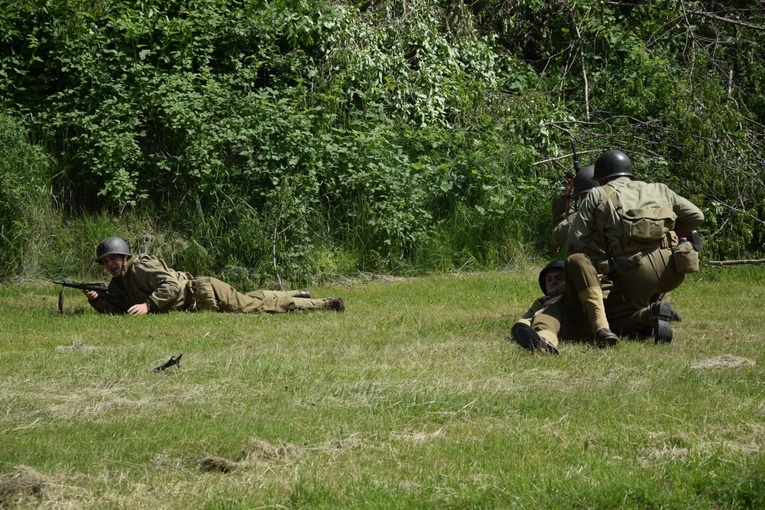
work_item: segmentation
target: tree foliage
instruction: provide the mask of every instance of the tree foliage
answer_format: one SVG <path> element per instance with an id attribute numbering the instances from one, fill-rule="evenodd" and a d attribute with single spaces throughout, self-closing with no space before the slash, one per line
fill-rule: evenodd
<path id="1" fill-rule="evenodd" d="M 331 270 L 401 270 L 503 264 L 524 253 L 549 250 L 549 200 L 571 172 L 570 143 L 589 161 L 605 150 L 619 147 L 631 156 L 642 179 L 664 181 L 703 207 L 711 256 L 740 256 L 763 251 L 764 57 L 765 10 L 759 1 L 713 2 L 659 0 L 637 3 L 592 1 L 486 0 L 468 4 L 453 0 L 330 2 L 319 0 L 161 0 L 87 2 L 80 0 L 0 0 L 0 83 L 5 111 L 24 124 L 56 162 L 59 170 L 51 182 L 64 215 L 137 213 L 151 215 L 157 229 L 192 241 L 176 247 L 178 260 L 220 273 L 238 267 L 255 268 L 257 274 L 284 274 L 298 281 Z"/>

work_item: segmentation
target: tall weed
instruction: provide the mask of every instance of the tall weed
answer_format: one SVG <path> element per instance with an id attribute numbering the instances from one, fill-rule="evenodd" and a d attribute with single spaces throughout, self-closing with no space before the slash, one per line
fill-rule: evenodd
<path id="1" fill-rule="evenodd" d="M 47 155 L 38 147 L 30 143 L 27 132 L 17 121 L 3 112 L 0 112 L 0 277 L 14 276 L 31 255 L 27 250 L 28 244 L 40 234 L 35 219 L 46 214 L 50 189 L 47 182 L 52 164 Z"/>

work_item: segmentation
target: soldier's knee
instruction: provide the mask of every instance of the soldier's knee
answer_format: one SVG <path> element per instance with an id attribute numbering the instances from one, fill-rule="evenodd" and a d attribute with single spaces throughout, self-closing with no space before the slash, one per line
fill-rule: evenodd
<path id="1" fill-rule="evenodd" d="M 565 261 L 567 265 L 578 267 L 584 267 L 582 266 L 592 265 L 590 258 L 586 255 L 582 253 L 576 253 L 568 256 Z"/>

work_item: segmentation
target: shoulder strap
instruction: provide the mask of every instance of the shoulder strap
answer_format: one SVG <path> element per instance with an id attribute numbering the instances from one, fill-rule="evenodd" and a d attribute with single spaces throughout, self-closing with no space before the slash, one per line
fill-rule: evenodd
<path id="1" fill-rule="evenodd" d="M 615 194 L 615 187 L 609 183 L 602 187 L 606 189 L 606 195 L 602 201 L 597 205 L 595 216 L 599 239 L 601 246 L 605 248 L 607 246 L 604 231 L 605 227 L 607 204 L 610 201 L 618 212 L 621 208 L 621 204 Z"/>

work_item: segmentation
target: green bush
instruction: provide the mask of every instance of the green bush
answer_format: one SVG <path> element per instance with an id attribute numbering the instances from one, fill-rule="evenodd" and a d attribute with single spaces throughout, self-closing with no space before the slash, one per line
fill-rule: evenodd
<path id="1" fill-rule="evenodd" d="M 317 0 L 190 0 L 123 2 L 0 0 L 0 88 L 4 107 L 29 130 L 56 162 L 56 178 L 43 182 L 57 199 L 51 214 L 90 246 L 96 239 L 76 222 L 112 224 L 126 236 L 139 238 L 138 228 L 159 241 L 168 238 L 167 255 L 192 272 L 228 274 L 249 286 L 276 279 L 303 281 L 339 270 L 410 271 L 507 264 L 532 254 L 550 257 L 548 202 L 572 173 L 571 142 L 587 164 L 605 149 L 621 148 L 634 160 L 640 178 L 666 182 L 705 209 L 708 257 L 755 255 L 763 251 L 762 171 L 763 166 L 765 63 L 759 26 L 765 26 L 765 17 L 754 1 L 723 6 L 712 16 L 705 2 L 671 3 L 605 4 L 591 0 L 551 3 L 538 0 L 462 2 L 431 0 L 414 4 L 389 1 L 338 4 Z M 11 178 L 8 194 L 24 188 Z M 118 219 L 128 215 L 139 223 L 128 225 Z"/>

